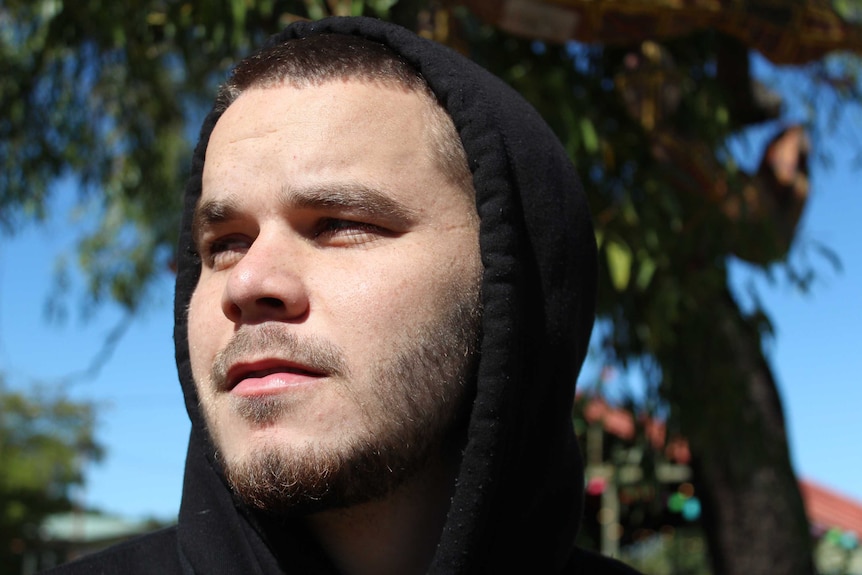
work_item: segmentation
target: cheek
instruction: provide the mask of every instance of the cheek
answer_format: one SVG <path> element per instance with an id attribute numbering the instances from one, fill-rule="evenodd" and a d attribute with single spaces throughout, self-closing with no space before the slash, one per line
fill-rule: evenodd
<path id="1" fill-rule="evenodd" d="M 190 359 L 193 377 L 196 383 L 209 376 L 209 368 L 216 351 L 214 338 L 216 334 L 215 325 L 216 314 L 220 314 L 220 307 L 206 293 L 196 289 L 191 298 L 188 310 L 188 340 Z"/>
<path id="2" fill-rule="evenodd" d="M 405 281 L 389 271 L 378 268 L 368 273 L 355 272 L 343 280 L 331 285 L 336 289 L 327 297 L 321 298 L 317 311 L 319 315 L 325 317 L 339 340 L 344 344 L 351 342 L 351 347 L 372 345 L 386 333 L 395 330 L 394 323 L 404 308 Z M 312 303 L 312 316 L 315 311 Z"/>
<path id="3" fill-rule="evenodd" d="M 337 286 L 330 296 L 321 299 L 319 307 L 340 343 L 364 353 L 377 354 L 388 345 L 396 344 L 418 326 L 434 320 L 451 296 L 454 283 L 459 283 L 468 275 L 475 275 L 475 265 L 461 260 L 433 257 L 426 253 L 417 253 L 413 257 L 395 262 L 391 260 L 382 265 L 365 267 L 361 270 L 354 269 L 329 287 Z"/>

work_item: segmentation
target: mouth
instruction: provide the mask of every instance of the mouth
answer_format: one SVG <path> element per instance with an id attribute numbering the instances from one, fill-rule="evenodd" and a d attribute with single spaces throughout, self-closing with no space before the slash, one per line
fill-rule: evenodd
<path id="1" fill-rule="evenodd" d="M 235 364 L 228 370 L 225 382 L 225 391 L 242 395 L 256 395 L 277 392 L 284 389 L 310 383 L 330 375 L 313 367 L 279 359 L 269 359 L 252 362 L 240 362 Z"/>

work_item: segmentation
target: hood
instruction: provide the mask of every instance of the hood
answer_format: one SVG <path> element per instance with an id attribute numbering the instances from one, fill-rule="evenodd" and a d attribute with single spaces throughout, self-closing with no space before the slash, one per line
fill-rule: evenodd
<path id="1" fill-rule="evenodd" d="M 596 248 L 588 207 L 574 168 L 558 140 L 536 111 L 507 85 L 461 55 L 392 24 L 365 18 L 337 18 L 296 23 L 271 39 L 272 43 L 324 33 L 358 35 L 386 45 L 419 71 L 453 120 L 467 154 L 474 181 L 480 225 L 480 248 L 485 271 L 482 284 L 483 318 L 476 392 L 454 496 L 431 570 L 435 573 L 485 573 L 518 572 L 517 565 L 528 565 L 531 573 L 557 573 L 570 560 L 582 510 L 583 466 L 572 427 L 571 414 L 576 378 L 584 359 L 593 322 L 596 274 Z M 175 299 L 175 340 L 179 375 L 192 425 L 178 531 L 180 557 L 188 572 L 274 573 L 289 567 L 302 574 L 326 570 L 301 531 L 296 530 L 276 552 L 267 544 L 269 526 L 233 500 L 212 451 L 192 379 L 187 336 L 187 307 L 200 271 L 191 236 L 191 216 L 201 191 L 201 177 L 208 138 L 219 116 L 214 111 L 204 121 L 185 198 Z"/>

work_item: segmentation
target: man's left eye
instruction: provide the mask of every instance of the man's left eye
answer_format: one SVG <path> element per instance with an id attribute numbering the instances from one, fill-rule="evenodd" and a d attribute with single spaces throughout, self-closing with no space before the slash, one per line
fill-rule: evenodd
<path id="1" fill-rule="evenodd" d="M 359 243 L 375 239 L 383 235 L 387 235 L 387 230 L 377 225 L 364 222 L 334 218 L 327 218 L 320 221 L 314 235 L 315 239 L 322 240 L 331 240 L 340 243 Z"/>

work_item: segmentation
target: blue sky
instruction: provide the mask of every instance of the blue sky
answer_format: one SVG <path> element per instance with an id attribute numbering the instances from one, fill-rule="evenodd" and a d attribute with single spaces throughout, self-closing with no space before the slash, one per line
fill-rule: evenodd
<path id="1" fill-rule="evenodd" d="M 859 446 L 862 394 L 862 200 L 858 191 L 861 169 L 852 165 L 853 137 L 837 129 L 830 146 L 831 166 L 815 161 L 812 176 L 813 190 L 792 255 L 797 262 L 807 258 L 819 273 L 809 293 L 800 293 L 777 273 L 774 281 L 744 265 L 733 265 L 733 283 L 740 295 L 752 284 L 773 318 L 776 335 L 767 348 L 780 386 L 789 427 L 793 460 L 798 473 L 862 501 L 862 450 Z M 79 493 L 82 504 L 133 517 L 175 518 L 180 499 L 183 464 L 189 426 L 174 368 L 171 312 L 172 278 L 166 275 L 157 287 L 155 298 L 143 315 L 137 317 L 111 358 L 95 379 L 70 383 L 71 395 L 91 399 L 101 404 L 98 438 L 108 448 L 105 460 L 89 469 L 87 487 Z M 52 288 L 52 274 L 58 254 L 68 254 L 75 233 L 64 217 L 56 217 L 43 226 L 25 228 L 11 238 L 0 236 L 0 369 L 12 385 L 27 385 L 35 381 L 51 382 L 87 367 L 110 329 L 122 316 L 108 305 L 86 323 L 73 310 L 82 286 L 73 281 L 71 296 L 72 313 L 64 325 L 46 321 L 45 305 Z M 818 242 L 831 248 L 841 260 L 842 270 L 837 271 L 813 249 Z M 845 122 L 860 122 L 857 114 L 846 117 Z M 584 373 L 591 378 L 595 368 Z M 60 196 L 71 192 L 60 188 Z"/>
<path id="2" fill-rule="evenodd" d="M 173 360 L 171 302 L 172 292 L 171 277 L 159 283 L 155 300 L 141 317 L 136 318 L 108 362 L 94 380 L 75 379 L 67 385 L 72 397 L 91 399 L 99 404 L 98 440 L 106 446 L 107 454 L 103 462 L 88 469 L 87 486 L 79 495 L 82 504 L 132 516 L 174 517 L 179 506 L 182 471 L 189 425 L 185 412 Z M 123 316 L 113 306 L 101 310 L 88 321 L 81 320 L 74 307 L 80 294 L 80 285 L 73 286 L 69 319 L 63 324 L 48 321 L 44 308 L 52 287 L 54 265 L 59 254 L 68 253 L 72 235 L 60 218 L 41 228 L 30 227 L 13 238 L 2 238 L 0 246 L 0 369 L 12 386 L 21 386 L 36 382 L 51 383 L 87 368 L 110 330 Z"/>

